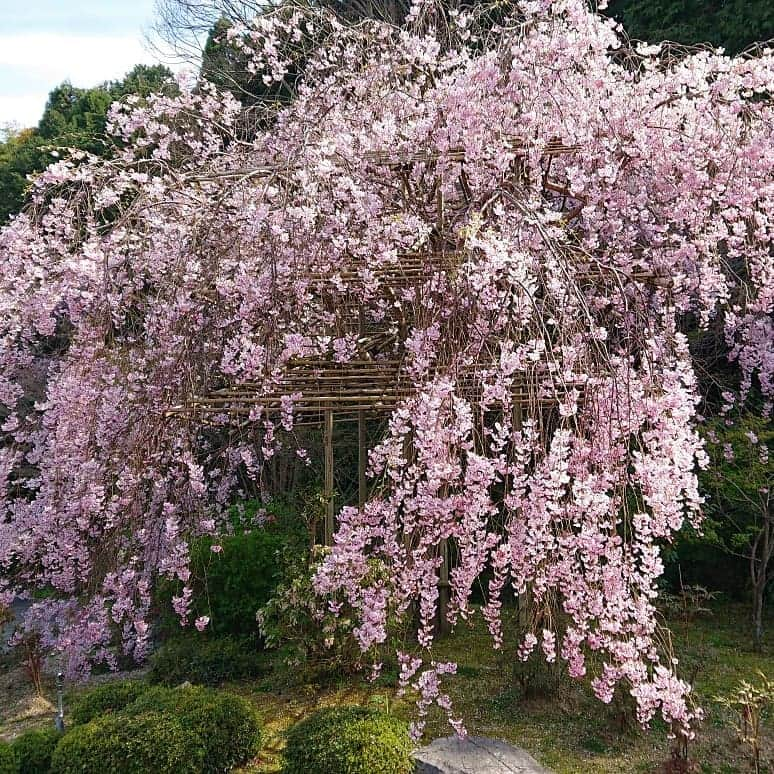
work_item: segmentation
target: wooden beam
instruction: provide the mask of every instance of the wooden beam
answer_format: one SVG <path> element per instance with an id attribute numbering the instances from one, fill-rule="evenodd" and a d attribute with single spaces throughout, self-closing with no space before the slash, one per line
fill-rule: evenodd
<path id="1" fill-rule="evenodd" d="M 324 545 L 332 545 L 333 541 L 334 527 L 334 466 L 333 443 L 333 413 L 330 409 L 325 412 L 324 431 L 324 495 L 326 502 L 326 510 L 324 524 Z"/>
<path id="2" fill-rule="evenodd" d="M 367 488 L 366 477 L 367 455 L 366 426 L 366 417 L 364 409 L 358 410 L 358 503 L 361 510 L 363 509 L 367 498 Z"/>

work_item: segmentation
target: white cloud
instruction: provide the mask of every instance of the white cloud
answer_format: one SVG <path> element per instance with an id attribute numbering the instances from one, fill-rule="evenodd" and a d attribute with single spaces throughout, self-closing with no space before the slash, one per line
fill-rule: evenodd
<path id="1" fill-rule="evenodd" d="M 41 117 L 47 100 L 48 92 L 43 92 L 9 96 L 0 94 L 0 128 L 9 125 L 18 128 L 35 127 Z"/>
<path id="2" fill-rule="evenodd" d="M 24 126 L 35 125 L 42 113 L 49 91 L 64 80 L 69 80 L 76 86 L 89 87 L 101 82 L 121 77 L 137 63 L 154 63 L 157 59 L 146 50 L 136 36 L 92 36 L 46 33 L 31 33 L 14 35 L 0 34 L 0 67 L 16 81 L 10 82 L 8 76 L 0 78 L 0 124 L 15 123 Z M 24 83 L 24 92 L 20 94 L 19 83 Z"/>
<path id="3" fill-rule="evenodd" d="M 103 37 L 81 36 L 47 33 L 38 34 L 0 35 L 0 66 L 12 67 L 29 75 L 53 79 L 52 85 L 68 78 L 76 85 L 92 86 L 101 81 L 121 76 L 136 63 L 153 61 L 154 57 L 145 51 L 140 41 L 134 36 L 107 36 Z"/>

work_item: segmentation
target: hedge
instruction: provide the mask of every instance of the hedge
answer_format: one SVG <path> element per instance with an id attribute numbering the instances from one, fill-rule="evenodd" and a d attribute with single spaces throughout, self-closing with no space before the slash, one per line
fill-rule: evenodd
<path id="1" fill-rule="evenodd" d="M 288 733 L 283 774 L 310 774 L 315 771 L 329 774 L 412 774 L 416 768 L 412 755 L 412 745 L 406 724 L 393 716 L 361 707 L 351 706 L 339 708 L 328 708 L 320 710 L 294 726 Z"/>
<path id="2" fill-rule="evenodd" d="M 268 658 L 258 650 L 255 640 L 223 637 L 195 633 L 177 637 L 166 642 L 151 656 L 149 678 L 151 682 L 171 686 L 178 685 L 184 682 L 215 686 L 223 682 L 259 676 L 267 671 Z"/>
<path id="3" fill-rule="evenodd" d="M 17 738 L 12 743 L 12 747 L 17 759 L 19 768 L 19 774 L 46 774 L 50 771 L 52 755 L 62 736 L 60 732 L 53 727 L 28 731 Z"/>
<path id="4" fill-rule="evenodd" d="M 61 739 L 52 756 L 51 774 L 107 774 L 117 772 L 125 774 L 196 774 L 202 771 L 203 760 L 199 740 L 177 718 L 157 713 L 148 713 L 131 717 L 120 714 L 113 714 L 73 728 Z"/>
<path id="5" fill-rule="evenodd" d="M 71 703 L 68 720 L 74 725 L 81 725 L 110 713 L 118 712 L 136 700 L 149 686 L 141 681 L 115 681 L 105 683 L 74 697 Z"/>
<path id="6" fill-rule="evenodd" d="M 244 763 L 257 754 L 261 743 L 261 724 L 254 708 L 247 700 L 231 693 L 199 687 L 166 688 L 158 686 L 146 692 L 124 711 L 126 715 L 142 715 L 149 712 L 175 717 L 193 737 L 202 762 L 202 772 L 222 772 Z"/>

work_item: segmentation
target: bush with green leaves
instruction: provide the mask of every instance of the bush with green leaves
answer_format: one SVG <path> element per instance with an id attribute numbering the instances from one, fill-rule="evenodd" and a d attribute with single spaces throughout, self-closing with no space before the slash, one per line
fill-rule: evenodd
<path id="1" fill-rule="evenodd" d="M 202 772 L 223 772 L 247 761 L 259 752 L 261 740 L 261 724 L 256 712 L 250 703 L 241 697 L 227 692 L 192 686 L 169 688 L 156 686 L 143 694 L 125 710 L 124 715 L 141 717 L 148 713 L 157 713 L 167 717 L 174 717 L 193 738 Z"/>
<path id="2" fill-rule="evenodd" d="M 197 737 L 175 717 L 159 713 L 138 714 L 132 717 L 119 712 L 73 728 L 61 739 L 52 756 L 51 774 L 106 774 L 111 771 L 126 774 L 194 774 L 202 771 L 203 755 Z"/>
<path id="3" fill-rule="evenodd" d="M 268 670 L 267 657 L 259 651 L 257 641 L 246 638 L 222 637 L 205 634 L 190 633 L 168 640 L 150 658 L 149 680 L 153 683 L 174 686 L 187 681 L 192 683 L 215 686 L 227 681 L 256 677 Z"/>
<path id="4" fill-rule="evenodd" d="M 303 675 L 305 679 L 356 672 L 363 664 L 384 661 L 384 652 L 394 649 L 377 647 L 365 654 L 361 650 L 353 633 L 358 621 L 357 616 L 342 595 L 322 601 L 314 586 L 314 576 L 330 549 L 320 545 L 314 546 L 311 556 L 304 552 L 285 557 L 283 563 L 283 577 L 270 601 L 258 611 L 257 618 L 262 636 L 267 646 L 281 649 L 280 660 L 293 676 Z M 390 580 L 386 566 L 376 558 L 369 561 L 370 571 L 365 582 L 382 579 L 386 585 Z M 400 637 L 407 620 L 390 614 L 388 628 L 390 636 Z M 335 603 L 339 612 L 336 616 L 330 612 L 329 602 Z"/>
<path id="5" fill-rule="evenodd" d="M 192 542 L 190 563 L 192 596 L 191 609 L 192 618 L 208 617 L 210 633 L 240 637 L 257 637 L 256 611 L 269 601 L 281 576 L 280 556 L 287 546 L 297 547 L 307 542 L 306 526 L 297 514 L 286 505 L 275 503 L 263 510 L 257 501 L 246 501 L 231 509 L 230 534 L 202 537 Z M 179 621 L 172 612 L 168 600 L 180 591 L 177 585 L 167 582 L 161 593 L 161 633 L 172 636 L 179 631 Z"/>
<path id="6" fill-rule="evenodd" d="M 139 681 L 121 681 L 119 682 L 108 682 L 91 689 L 77 696 L 72 700 L 69 715 L 69 721 L 75 725 L 85 724 L 106 714 L 120 711 L 136 700 L 149 687 L 146 683 Z"/>
<path id="7" fill-rule="evenodd" d="M 19 768 L 17 758 L 11 746 L 4 742 L 0 741 L 0 774 L 18 774 Z"/>
<path id="8" fill-rule="evenodd" d="M 303 554 L 285 558 L 283 579 L 278 585 L 272 598 L 258 611 L 257 618 L 262 636 L 268 647 L 282 648 L 281 659 L 294 670 L 318 667 L 330 674 L 349 671 L 360 662 L 362 655 L 352 635 L 356 619 L 348 614 L 332 615 L 321 601 L 314 588 L 313 579 L 317 569 L 329 549 L 316 545 L 311 560 Z"/>
<path id="9" fill-rule="evenodd" d="M 362 707 L 351 706 L 336 708 L 327 708 L 320 710 L 294 726 L 288 733 L 283 774 L 309 774 L 316 772 L 331 774 L 411 774 L 416 769 L 412 754 L 412 745 L 406 724 L 394 716 Z"/>
<path id="10" fill-rule="evenodd" d="M 63 735 L 54 727 L 28 731 L 17 738 L 12 742 L 12 747 L 17 759 L 19 768 L 19 774 L 46 774 L 50 771 L 52 754 Z"/>

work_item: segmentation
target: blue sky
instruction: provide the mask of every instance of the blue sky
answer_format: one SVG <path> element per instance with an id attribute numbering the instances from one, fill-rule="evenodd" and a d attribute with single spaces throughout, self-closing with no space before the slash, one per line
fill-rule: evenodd
<path id="1" fill-rule="evenodd" d="M 66 79 L 78 86 L 92 86 L 102 81 L 120 77 L 137 63 L 156 63 L 157 57 L 144 43 L 143 34 L 152 24 L 154 13 L 154 0 L 0 0 L 0 124 L 0 128 L 6 125 L 34 126 L 42 113 L 48 93 L 55 86 Z"/>

